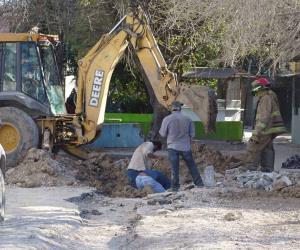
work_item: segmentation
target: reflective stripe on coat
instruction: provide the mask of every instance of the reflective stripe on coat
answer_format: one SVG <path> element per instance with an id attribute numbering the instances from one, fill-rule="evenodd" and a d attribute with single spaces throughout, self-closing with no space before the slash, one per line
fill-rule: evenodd
<path id="1" fill-rule="evenodd" d="M 255 125 L 253 133 L 254 135 L 258 136 L 262 134 L 266 135 L 270 134 L 275 135 L 275 136 L 283 133 L 286 132 L 286 131 L 280 111 L 277 97 L 275 93 L 271 90 L 267 90 L 269 91 L 264 91 L 258 100 L 256 112 Z"/>

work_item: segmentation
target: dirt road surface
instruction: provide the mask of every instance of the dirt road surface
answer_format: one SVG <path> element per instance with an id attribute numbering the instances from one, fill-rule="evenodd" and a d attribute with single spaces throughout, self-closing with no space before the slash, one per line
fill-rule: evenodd
<path id="1" fill-rule="evenodd" d="M 97 226 L 92 223 L 85 223 L 79 215 L 78 207 L 74 204 L 66 201 L 65 199 L 81 194 L 83 192 L 90 191 L 90 188 L 84 188 L 80 187 L 74 188 L 67 187 L 39 188 L 27 188 L 7 187 L 7 203 L 6 218 L 5 222 L 0 225 L 0 249 L 93 249 L 100 249 L 101 245 L 101 233 L 97 230 Z M 107 231 L 111 230 L 108 227 Z"/>
<path id="2" fill-rule="evenodd" d="M 200 146 L 194 153 L 199 168 L 212 164 L 219 171 L 216 175 L 218 187 L 197 189 L 191 187 L 185 170 L 181 172 L 182 190 L 176 193 L 151 194 L 143 198 L 124 198 L 128 197 L 143 197 L 148 192 L 138 196 L 131 190 L 127 188 L 126 170 L 129 159 L 113 159 L 103 154 L 96 153 L 86 161 L 76 161 L 69 158 L 64 154 L 54 156 L 41 150 L 32 149 L 26 159 L 17 167 L 7 172 L 7 202 L 6 221 L 0 225 L 0 249 L 10 250 L 21 249 L 77 249 L 180 249 L 300 249 L 300 180 L 299 175 L 273 186 L 273 193 L 267 188 L 258 189 L 245 188 L 249 182 L 269 185 L 270 177 L 264 179 L 262 175 L 257 179 L 246 175 L 241 178 L 233 172 L 229 177 L 220 173 L 234 155 L 239 155 L 245 148 L 244 144 L 216 143 L 204 147 Z M 275 169 L 279 170 L 281 164 L 288 156 L 299 154 L 300 146 L 291 144 L 285 137 L 275 143 L 276 154 Z M 162 161 L 158 168 L 168 176 L 170 168 Z M 278 180 L 275 174 L 271 184 Z M 86 184 L 98 188 L 97 192 Z"/>
<path id="3" fill-rule="evenodd" d="M 278 197 L 267 193 L 240 189 L 231 190 L 218 188 L 208 189 L 193 189 L 175 193 L 153 194 L 141 199 L 110 198 L 96 193 L 90 193 L 91 189 L 87 187 L 74 187 L 28 188 L 8 187 L 7 196 L 7 217 L 5 223 L 0 225 L 0 249 L 125 249 L 300 249 L 300 204 L 299 199 Z"/>

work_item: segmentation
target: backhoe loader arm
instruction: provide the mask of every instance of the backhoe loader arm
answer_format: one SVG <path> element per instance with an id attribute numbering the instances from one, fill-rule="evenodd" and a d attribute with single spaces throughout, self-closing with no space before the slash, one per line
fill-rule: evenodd
<path id="1" fill-rule="evenodd" d="M 141 20 L 144 20 L 141 32 L 139 37 L 130 37 L 130 43 L 134 48 L 138 61 L 138 65 L 143 73 L 145 81 L 148 81 L 152 88 L 158 101 L 164 106 L 168 108 L 174 100 L 179 101 L 191 108 L 201 119 L 204 125 L 205 132 L 211 132 L 215 131 L 215 125 L 217 113 L 217 104 L 214 91 L 205 86 L 194 85 L 178 84 L 176 75 L 168 70 L 167 65 L 158 46 L 148 23 L 147 16 L 140 10 L 139 15 Z"/>
<path id="2" fill-rule="evenodd" d="M 212 114 L 214 109 L 214 103 L 210 97 L 209 88 L 198 86 L 179 86 L 177 82 L 176 75 L 168 70 L 167 65 L 161 53 L 148 23 L 147 17 L 139 7 L 136 12 L 125 16 L 116 26 L 111 32 L 103 36 L 100 40 L 87 54 L 84 58 L 79 61 L 78 89 L 76 109 L 73 123 L 75 126 L 79 144 L 86 143 L 94 139 L 103 124 L 109 86 L 112 74 L 124 51 L 129 45 L 133 48 L 138 60 L 138 64 L 143 73 L 145 80 L 149 82 L 157 99 L 163 106 L 167 107 L 176 99 L 188 105 L 199 115 L 208 131 L 214 127 L 214 122 L 215 118 Z"/>

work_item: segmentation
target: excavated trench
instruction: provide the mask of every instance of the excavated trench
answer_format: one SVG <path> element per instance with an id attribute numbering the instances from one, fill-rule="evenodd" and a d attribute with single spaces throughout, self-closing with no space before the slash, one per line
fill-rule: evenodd
<path id="1" fill-rule="evenodd" d="M 28 153 L 23 161 L 17 167 L 7 170 L 7 183 L 23 187 L 58 186 L 63 186 L 67 185 L 71 186 L 88 185 L 96 188 L 98 192 L 106 196 L 113 197 L 122 197 L 126 198 L 143 197 L 150 193 L 149 189 L 139 191 L 130 187 L 127 183 L 127 176 L 126 171 L 130 158 L 126 157 L 121 159 L 117 159 L 107 154 L 94 152 L 90 154 L 88 160 L 77 160 L 64 153 L 54 155 L 39 149 L 30 149 Z M 225 154 L 206 145 L 194 143 L 193 148 L 193 156 L 201 174 L 206 166 L 213 165 L 216 172 L 217 185 L 221 187 L 227 186 L 231 186 L 251 188 L 259 188 L 267 190 L 267 185 L 272 186 L 273 182 L 267 183 L 269 177 L 261 176 L 256 177 L 250 176 L 240 177 L 240 173 L 237 172 L 225 174 L 226 170 L 231 163 L 238 161 L 235 157 Z M 284 179 L 281 189 L 276 188 L 276 191 L 297 197 L 299 196 L 300 182 L 298 178 L 288 177 L 292 180 L 291 183 Z M 182 160 L 180 163 L 180 180 L 182 185 L 189 184 L 193 181 Z M 169 164 L 167 158 L 155 163 L 155 168 L 163 173 L 170 178 L 171 174 Z M 262 187 L 256 183 L 261 183 L 265 179 L 266 184 Z M 280 176 L 271 176 L 281 181 Z"/>

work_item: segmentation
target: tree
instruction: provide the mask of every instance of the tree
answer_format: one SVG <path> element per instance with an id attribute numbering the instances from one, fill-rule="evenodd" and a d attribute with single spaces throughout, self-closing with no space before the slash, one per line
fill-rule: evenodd
<path id="1" fill-rule="evenodd" d="M 158 41 L 159 46 L 171 70 L 179 74 L 192 67 L 199 66 L 214 66 L 234 67 L 256 74 L 267 68 L 274 72 L 280 63 L 292 60 L 298 53 L 300 44 L 299 40 L 300 20 L 300 0 L 253 0 L 249 1 L 239 0 L 141 0 L 136 2 L 141 5 L 150 18 L 150 25 Z M 75 60 L 81 57 L 92 47 L 102 34 L 106 33 L 129 9 L 132 1 L 126 0 L 68 0 L 64 1 L 44 0 L 9 0 L 0 2 L 0 12 L 1 18 L 10 24 L 12 31 L 26 31 L 39 24 L 44 32 L 57 33 L 64 30 L 67 42 L 76 53 Z M 126 70 L 132 72 L 132 77 L 128 80 L 134 83 L 142 79 L 133 65 L 130 52 L 124 59 L 123 63 L 127 65 Z M 154 114 L 161 118 L 168 112 L 158 104 L 148 84 L 147 85 L 150 101 L 154 109 Z M 157 136 L 157 128 L 160 121 L 159 117 L 156 126 L 153 136 Z M 121 86 L 120 79 L 116 86 Z"/>
<path id="2" fill-rule="evenodd" d="M 218 65 L 240 67 L 245 61 L 255 57 L 260 65 L 276 65 L 280 62 L 291 60 L 299 52 L 300 6 L 299 0 L 255 0 L 249 1 L 237 0 L 141 0 L 136 2 L 142 5 L 150 17 L 152 28 L 157 38 L 164 55 L 171 68 L 180 72 L 188 66 Z M 104 0 L 100 1 L 92 0 L 68 0 L 64 1 L 44 0 L 5 0 L 0 2 L 0 12 L 1 18 L 9 23 L 12 30 L 16 32 L 25 31 L 36 25 L 41 25 L 44 31 L 56 33 L 62 31 L 66 32 L 66 37 L 76 49 L 81 57 L 87 49 L 93 45 L 100 35 L 108 31 L 117 20 L 128 11 L 131 1 L 127 0 Z"/>
<path id="3" fill-rule="evenodd" d="M 300 18 L 299 14 L 300 8 L 300 2 L 297 0 L 254 0 L 250 1 L 238 0 L 212 0 L 208 1 L 188 0 L 166 0 L 164 1 L 152 0 L 148 4 L 152 22 L 157 19 L 160 27 L 155 30 L 161 39 L 165 33 L 165 37 L 164 41 L 167 41 L 177 33 L 194 41 L 194 47 L 200 47 L 206 44 L 210 47 L 215 45 L 218 50 L 214 58 L 211 58 L 207 65 L 218 65 L 242 68 L 246 60 L 246 65 L 254 61 L 257 61 L 258 71 L 263 67 L 271 67 L 275 70 L 278 63 L 288 61 L 294 58 L 298 54 L 300 44 L 299 40 Z M 166 52 L 171 51 L 170 43 L 165 42 L 165 48 Z M 190 50 L 193 46 L 190 46 L 179 50 L 183 53 Z M 159 18 L 162 14 L 164 18 Z M 199 65 L 199 60 L 195 62 Z"/>

